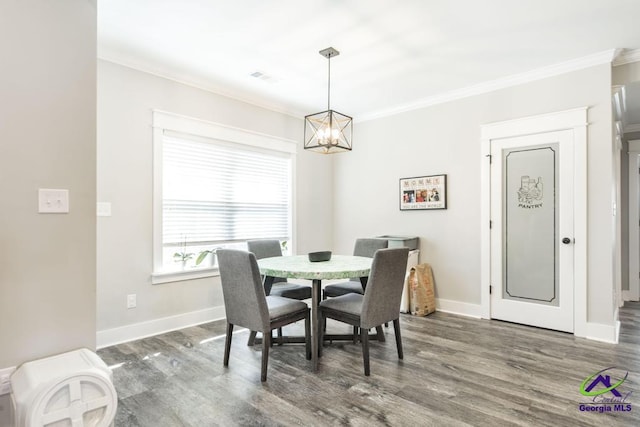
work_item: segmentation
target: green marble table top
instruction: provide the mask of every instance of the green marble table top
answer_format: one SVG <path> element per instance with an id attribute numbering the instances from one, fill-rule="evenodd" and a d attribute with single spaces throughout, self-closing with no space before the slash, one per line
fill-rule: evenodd
<path id="1" fill-rule="evenodd" d="M 356 277 L 367 277 L 370 271 L 372 258 L 355 256 L 337 255 L 332 255 L 331 260 L 319 262 L 310 262 L 307 255 L 298 255 L 296 256 L 288 256 L 265 258 L 258 260 L 259 269 L 261 274 L 268 276 L 286 278 L 309 279 L 340 279 Z"/>

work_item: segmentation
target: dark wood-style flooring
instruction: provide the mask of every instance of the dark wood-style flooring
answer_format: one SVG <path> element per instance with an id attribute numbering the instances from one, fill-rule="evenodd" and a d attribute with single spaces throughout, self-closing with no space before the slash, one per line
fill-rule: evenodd
<path id="1" fill-rule="evenodd" d="M 510 425 L 535 426 L 640 426 L 640 303 L 627 303 L 620 313 L 622 327 L 618 346 L 577 338 L 568 334 L 496 321 L 481 320 L 437 312 L 427 317 L 400 316 L 405 360 L 398 360 L 392 328 L 385 329 L 386 343 L 371 342 L 371 377 L 364 377 L 360 346 L 348 342 L 332 343 L 323 352 L 318 373 L 312 373 L 302 345 L 274 346 L 270 352 L 267 383 L 260 383 L 261 346 L 247 347 L 248 330 L 241 330 L 234 334 L 229 367 L 222 367 L 225 324 L 219 321 L 102 349 L 98 353 L 112 369 L 119 398 L 116 427 L 137 426 L 162 427 L 179 426 L 290 425 L 313 426 L 497 426 Z M 589 376 L 610 366 L 628 372 L 628 378 L 618 389 L 632 406 L 630 412 L 580 412 L 579 404 L 593 399 L 580 394 L 580 385 Z M 342 331 L 343 324 L 329 323 L 328 330 Z"/>

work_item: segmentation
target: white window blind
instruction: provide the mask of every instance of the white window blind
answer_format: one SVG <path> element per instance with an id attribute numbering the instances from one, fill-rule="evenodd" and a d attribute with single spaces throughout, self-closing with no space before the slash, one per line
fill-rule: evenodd
<path id="1" fill-rule="evenodd" d="M 290 155 L 274 151 L 259 150 L 237 144 L 225 143 L 211 139 L 176 135 L 165 133 L 162 144 L 162 243 L 164 248 L 173 247 L 177 250 L 186 244 L 187 248 L 195 246 L 214 245 L 260 238 L 270 238 L 288 240 L 290 236 L 290 204 L 291 160 Z M 164 259 L 164 263 L 172 261 Z"/>

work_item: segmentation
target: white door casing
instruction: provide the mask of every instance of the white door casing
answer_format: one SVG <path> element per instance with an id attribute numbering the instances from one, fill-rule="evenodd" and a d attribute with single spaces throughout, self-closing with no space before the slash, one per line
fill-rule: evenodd
<path id="1" fill-rule="evenodd" d="M 512 138 L 566 130 L 573 145 L 572 161 L 573 167 L 573 199 L 571 204 L 573 212 L 573 243 L 572 247 L 573 277 L 573 331 L 576 336 L 587 336 L 587 174 L 587 107 L 483 125 L 481 129 L 482 144 L 481 177 L 481 293 L 482 318 L 491 318 L 492 306 L 490 286 L 495 275 L 491 254 L 491 246 L 492 233 L 489 227 L 493 214 L 491 203 L 491 152 L 492 142 Z"/>

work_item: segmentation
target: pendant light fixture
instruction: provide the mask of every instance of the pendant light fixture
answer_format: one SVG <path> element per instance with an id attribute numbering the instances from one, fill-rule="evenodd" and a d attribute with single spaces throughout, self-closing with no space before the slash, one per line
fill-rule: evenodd
<path id="1" fill-rule="evenodd" d="M 331 70 L 330 66 L 331 58 L 339 55 L 339 51 L 331 47 L 319 51 L 319 53 L 328 59 L 328 97 L 327 110 L 322 112 L 305 116 L 304 144 L 304 149 L 318 152 L 326 154 L 352 150 L 352 118 L 330 109 L 330 74 Z"/>

